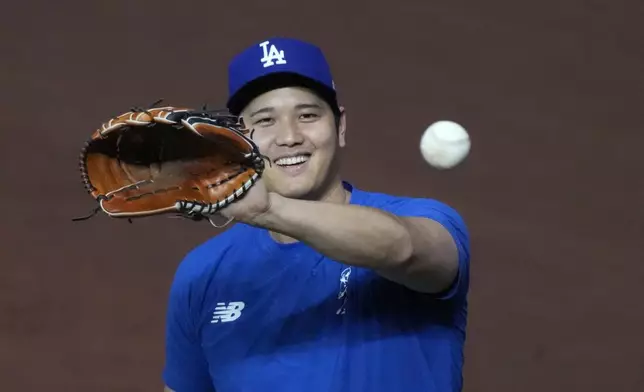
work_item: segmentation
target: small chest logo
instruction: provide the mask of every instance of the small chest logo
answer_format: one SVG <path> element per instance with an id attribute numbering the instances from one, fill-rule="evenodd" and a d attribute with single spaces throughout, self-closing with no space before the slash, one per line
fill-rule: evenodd
<path id="1" fill-rule="evenodd" d="M 245 307 L 245 302 L 230 302 L 227 304 L 223 302 L 219 302 L 216 307 L 211 320 L 211 323 L 216 323 L 223 322 L 221 323 L 236 321 L 241 315 L 242 311 Z"/>
<path id="2" fill-rule="evenodd" d="M 285 55 L 283 50 L 278 50 L 273 43 L 272 45 L 269 41 L 266 41 L 259 44 L 263 51 L 263 56 L 260 60 L 263 64 L 264 68 L 272 66 L 276 64 L 286 64 Z"/>
<path id="3" fill-rule="evenodd" d="M 348 288 L 350 276 L 352 271 L 351 267 L 347 267 L 341 272 L 340 279 L 340 290 L 337 297 L 339 300 L 343 300 L 341 305 L 336 312 L 337 315 L 342 315 L 346 313 L 346 309 L 348 297 L 347 292 L 348 294 Z"/>

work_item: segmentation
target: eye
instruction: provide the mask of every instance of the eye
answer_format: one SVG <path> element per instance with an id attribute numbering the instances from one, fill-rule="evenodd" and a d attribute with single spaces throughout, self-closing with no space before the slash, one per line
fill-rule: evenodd
<path id="1" fill-rule="evenodd" d="M 317 119 L 319 116 L 315 113 L 303 113 L 302 115 L 301 113 L 301 118 L 306 121 L 309 121 Z"/>
<path id="2" fill-rule="evenodd" d="M 254 125 L 265 125 L 263 126 L 269 125 L 272 121 L 272 119 L 268 117 L 264 118 L 261 118 L 253 122 Z"/>

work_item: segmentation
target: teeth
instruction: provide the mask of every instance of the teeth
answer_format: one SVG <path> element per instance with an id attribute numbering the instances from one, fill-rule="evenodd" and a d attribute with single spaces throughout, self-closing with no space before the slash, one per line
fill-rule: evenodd
<path id="1" fill-rule="evenodd" d="M 298 155 L 300 156 L 289 157 L 278 159 L 275 163 L 280 166 L 284 166 L 300 164 L 305 162 L 309 160 L 309 156 L 303 155 Z"/>

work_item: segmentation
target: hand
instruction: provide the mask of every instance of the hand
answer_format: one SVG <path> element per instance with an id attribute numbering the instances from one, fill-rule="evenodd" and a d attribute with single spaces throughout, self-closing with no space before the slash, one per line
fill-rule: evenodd
<path id="1" fill-rule="evenodd" d="M 253 225 L 257 219 L 256 218 L 268 212 L 271 207 L 271 199 L 263 179 L 260 178 L 243 197 L 237 200 L 228 206 L 219 211 L 219 214 L 227 218 Z"/>

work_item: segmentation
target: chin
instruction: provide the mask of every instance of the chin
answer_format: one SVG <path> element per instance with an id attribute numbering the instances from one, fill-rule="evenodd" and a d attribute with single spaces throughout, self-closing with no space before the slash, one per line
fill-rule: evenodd
<path id="1" fill-rule="evenodd" d="M 298 173 L 289 172 L 278 167 L 274 167 L 267 170 L 264 177 L 268 190 L 288 198 L 301 199 L 314 199 L 318 197 L 324 182 L 321 177 L 325 172 L 324 168 L 320 167 L 310 160 L 302 169 L 304 169 Z"/>
<path id="2" fill-rule="evenodd" d="M 311 186 L 303 184 L 281 184 L 281 186 L 275 186 L 274 191 L 282 196 L 290 198 L 305 199 L 314 192 L 314 188 Z"/>
<path id="3" fill-rule="evenodd" d="M 315 192 L 316 188 L 314 182 L 308 178 L 290 178 L 266 178 L 267 187 L 269 191 L 274 192 L 282 196 L 290 198 L 305 198 Z"/>

